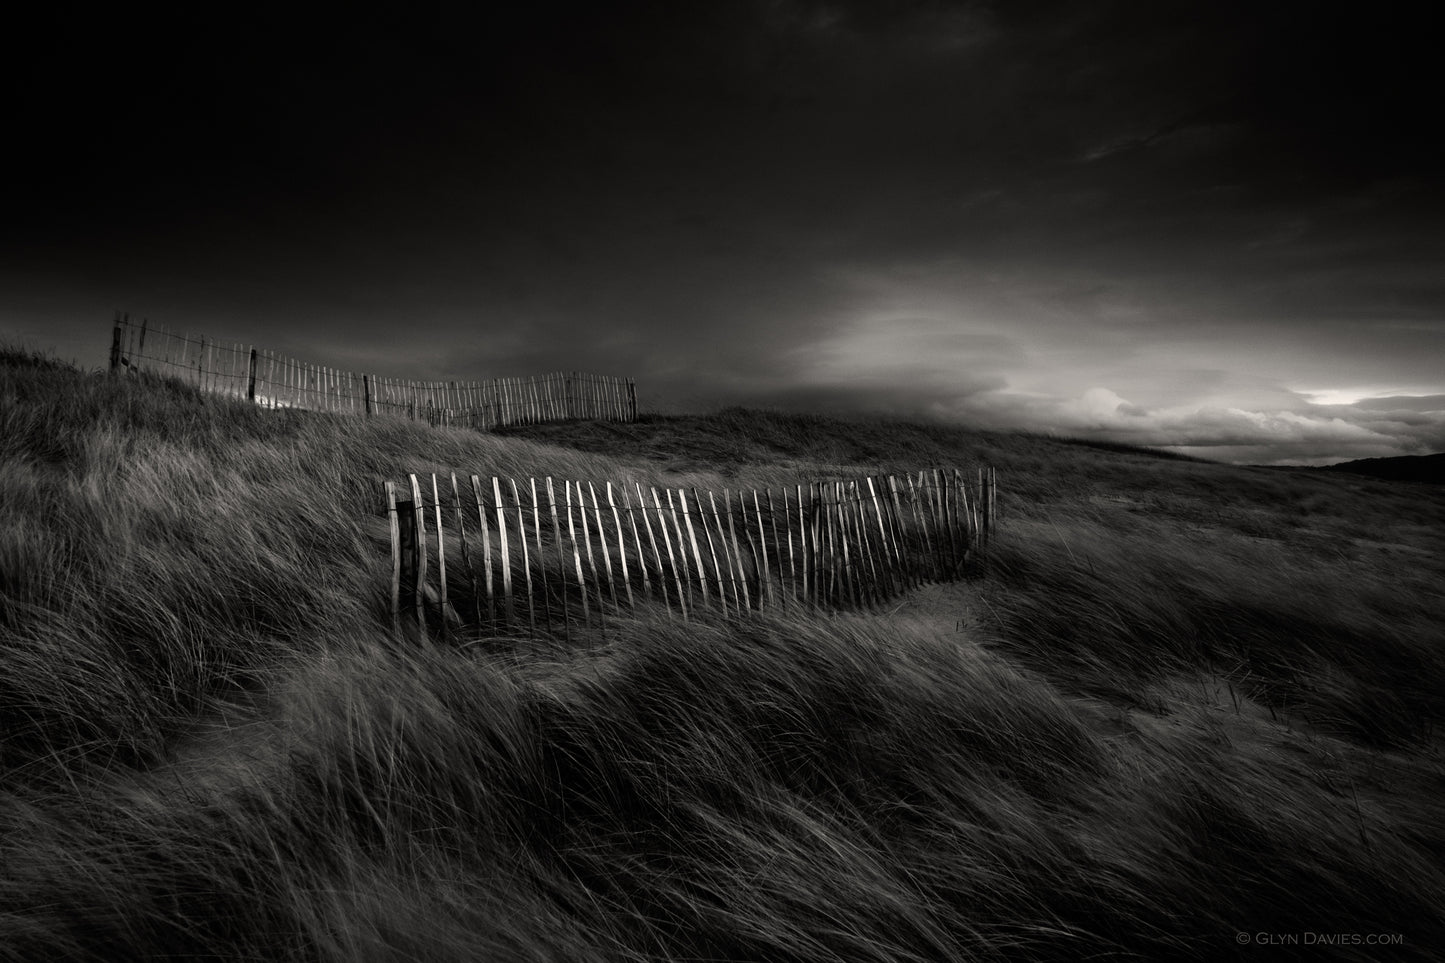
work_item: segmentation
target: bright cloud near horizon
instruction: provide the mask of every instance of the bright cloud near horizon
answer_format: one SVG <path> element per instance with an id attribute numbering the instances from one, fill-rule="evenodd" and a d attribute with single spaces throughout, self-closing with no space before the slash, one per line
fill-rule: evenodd
<path id="1" fill-rule="evenodd" d="M 474 21 L 210 22 L 204 10 L 160 27 L 130 18 L 36 32 L 5 78 L 16 95 L 6 128 L 19 169 L 0 189 L 0 336 L 100 366 L 113 309 L 341 367 L 413 378 L 460 379 L 586 368 L 636 378 L 642 407 L 675 412 L 735 404 L 898 415 L 1164 447 L 1228 461 L 1301 465 L 1445 450 L 1445 202 L 1431 124 L 1433 56 L 1423 20 L 1392 2 L 1346 12 L 1210 5 L 1191 11 L 1134 0 L 1085 5 L 863 0 L 755 0 L 724 5 L 630 4 L 493 13 Z M 179 30 L 195 43 L 159 43 Z"/>

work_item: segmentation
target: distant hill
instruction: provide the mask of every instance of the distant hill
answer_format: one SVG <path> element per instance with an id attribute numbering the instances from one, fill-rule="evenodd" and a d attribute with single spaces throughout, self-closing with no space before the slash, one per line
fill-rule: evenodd
<path id="1" fill-rule="evenodd" d="M 1445 484 L 1445 452 L 1422 456 L 1407 456 L 1363 459 L 1327 466 L 1323 470 L 1346 472 L 1394 481 L 1407 481 Z"/>

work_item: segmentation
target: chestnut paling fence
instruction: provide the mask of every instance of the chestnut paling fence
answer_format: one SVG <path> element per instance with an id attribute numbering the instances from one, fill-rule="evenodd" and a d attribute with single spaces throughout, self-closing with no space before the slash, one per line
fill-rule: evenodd
<path id="1" fill-rule="evenodd" d="M 561 372 L 539 376 L 472 381 L 427 382 L 389 378 L 313 364 L 237 342 L 170 332 L 166 328 L 118 314 L 114 323 L 110 360 L 111 371 L 155 373 L 180 379 L 199 388 L 273 408 L 294 408 L 357 415 L 386 415 L 479 429 L 578 418 L 629 421 L 636 419 L 636 385 L 631 379 L 574 372 Z"/>
<path id="2" fill-rule="evenodd" d="M 547 479 L 412 474 L 404 482 L 383 482 L 391 539 L 390 614 L 399 639 L 498 634 L 569 634 L 574 627 L 605 626 L 606 616 L 642 604 L 661 605 L 676 618 L 686 619 L 703 607 L 737 616 L 775 607 L 847 608 L 876 606 L 926 581 L 956 579 L 981 561 L 994 527 L 996 475 L 992 469 L 936 468 L 908 474 L 801 483 L 788 488 L 704 490 Z"/>

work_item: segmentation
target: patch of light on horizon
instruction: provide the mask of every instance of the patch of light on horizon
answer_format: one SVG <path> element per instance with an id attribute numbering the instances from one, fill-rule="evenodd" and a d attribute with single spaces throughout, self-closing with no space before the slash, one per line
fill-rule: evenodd
<path id="1" fill-rule="evenodd" d="M 1297 393 L 1306 398 L 1312 405 L 1351 405 L 1363 400 L 1400 395 L 1406 392 L 1373 388 L 1340 388 L 1338 389 L 1298 390 Z"/>

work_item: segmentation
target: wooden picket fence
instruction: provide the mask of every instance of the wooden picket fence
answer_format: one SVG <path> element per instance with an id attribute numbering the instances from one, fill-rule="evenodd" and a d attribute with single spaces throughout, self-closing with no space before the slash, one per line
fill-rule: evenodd
<path id="1" fill-rule="evenodd" d="M 406 380 L 354 373 L 301 361 L 241 343 L 175 333 L 147 321 L 133 322 L 128 315 L 116 314 L 109 365 L 113 371 L 143 371 L 178 378 L 201 389 L 250 401 L 269 408 L 293 408 L 363 416 L 385 415 L 482 430 L 503 426 L 580 418 L 620 421 L 636 420 L 636 384 L 630 379 L 566 371 L 540 376 L 471 381 L 433 382 Z"/>
<path id="2" fill-rule="evenodd" d="M 606 615 L 644 603 L 659 604 L 684 621 L 703 606 L 730 616 L 779 607 L 843 608 L 876 606 L 924 582 L 956 578 L 980 562 L 994 528 L 996 473 L 982 468 L 972 477 L 957 469 L 936 468 L 911 474 L 811 482 L 781 489 L 704 491 L 603 483 L 431 474 L 383 484 L 391 536 L 390 613 L 398 638 L 527 634 L 568 635 L 574 627 L 603 626 Z"/>

